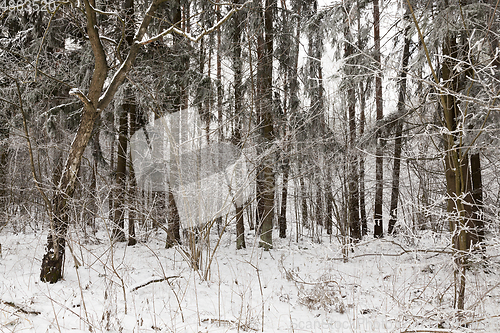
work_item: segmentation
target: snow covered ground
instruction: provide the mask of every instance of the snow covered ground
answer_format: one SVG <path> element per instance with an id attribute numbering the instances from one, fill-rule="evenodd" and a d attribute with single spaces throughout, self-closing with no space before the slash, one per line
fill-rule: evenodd
<path id="1" fill-rule="evenodd" d="M 236 251 L 232 231 L 224 234 L 211 264 L 208 279 L 203 279 L 212 250 L 202 247 L 203 265 L 198 272 L 190 268 L 187 259 L 188 248 L 164 249 L 165 235 L 160 232 L 149 237 L 148 242 L 129 247 L 122 244 L 111 245 L 103 233 L 97 241 L 71 241 L 72 250 L 81 266 L 76 268 L 73 258 L 67 258 L 64 281 L 53 285 L 39 282 L 40 264 L 46 237 L 44 233 L 15 234 L 5 228 L 0 235 L 2 254 L 0 261 L 0 332 L 314 332 L 500 332 L 500 262 L 498 258 L 500 241 L 495 240 L 488 250 L 488 260 L 474 265 L 468 272 L 465 320 L 469 327 L 461 327 L 453 308 L 453 266 L 446 237 L 424 231 L 416 237 L 397 236 L 376 240 L 368 237 L 349 252 L 349 261 L 344 263 L 338 239 L 325 237 L 320 244 L 304 238 L 297 243 L 294 239 L 275 239 L 274 249 L 268 253 L 258 249 L 251 231 L 247 237 L 247 249 Z M 211 249 L 215 247 L 216 235 L 212 234 Z"/>

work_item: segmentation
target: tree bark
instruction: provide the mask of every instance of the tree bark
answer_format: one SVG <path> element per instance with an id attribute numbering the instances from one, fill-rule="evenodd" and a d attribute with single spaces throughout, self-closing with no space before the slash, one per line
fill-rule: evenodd
<path id="1" fill-rule="evenodd" d="M 180 218 L 177 206 L 173 192 L 173 191 L 169 185 L 168 198 L 168 209 L 167 213 L 168 219 L 168 224 L 166 244 L 167 249 L 172 247 L 180 243 L 181 238 L 180 237 Z"/>
<path id="2" fill-rule="evenodd" d="M 75 189 L 77 177 L 83 154 L 92 133 L 94 123 L 99 114 L 97 110 L 91 106 L 84 107 L 84 109 L 79 129 L 71 147 L 69 155 L 65 165 L 63 173 L 56 192 L 52 200 L 51 231 L 48 236 L 47 241 L 46 251 L 43 257 L 40 278 L 44 282 L 54 283 L 61 279 L 63 274 L 63 265 L 65 252 L 66 238 L 69 222 L 68 212 L 66 208 L 67 200 L 73 196 Z"/>
<path id="3" fill-rule="evenodd" d="M 183 116 L 182 111 L 188 108 L 188 93 L 186 87 L 186 83 L 182 79 L 188 70 L 189 58 L 183 51 L 181 45 L 182 41 L 179 36 L 174 36 L 174 54 L 176 63 L 175 65 L 178 77 L 178 88 L 173 97 L 176 102 L 174 104 L 173 112 L 181 112 L 180 115 L 181 126 L 183 126 Z M 174 198 L 175 184 L 171 182 L 169 185 L 167 205 L 168 215 L 168 223 L 166 245 L 167 249 L 181 242 L 180 233 L 180 218 L 177 205 Z M 170 144 L 171 159 L 175 161 L 172 165 L 171 174 L 174 178 L 180 179 L 180 172 L 183 172 L 179 168 L 180 158 L 179 145 L 182 140 L 182 132 L 178 126 L 173 126 L 171 129 L 172 137 L 175 139 Z M 182 21 L 182 8 L 180 0 L 175 0 L 170 3 L 170 11 L 171 21 L 173 25 L 179 25 Z M 185 30 L 185 27 L 180 28 Z"/>
<path id="4" fill-rule="evenodd" d="M 327 210 L 326 226 L 326 230 L 328 235 L 332 235 L 333 231 L 333 220 L 334 204 L 333 206 L 334 197 L 333 197 L 331 185 L 328 185 L 327 186 L 327 195 L 326 193 L 327 206 L 326 210 Z M 328 171 L 329 174 L 327 178 L 329 180 L 329 184 L 330 184 L 331 180 L 330 171 Z"/>
<path id="5" fill-rule="evenodd" d="M 471 199 L 472 205 L 472 215 L 470 229 L 471 230 L 468 234 L 468 239 L 467 243 L 469 248 L 476 246 L 480 250 L 484 250 L 484 245 L 481 244 L 484 240 L 484 223 L 482 211 L 483 211 L 483 201 L 482 170 L 479 152 L 470 155 L 470 168 L 472 189 L 472 195 Z"/>
<path id="6" fill-rule="evenodd" d="M 360 215 L 361 233 L 363 237 L 368 234 L 367 218 L 366 207 L 365 182 L 365 160 L 364 156 L 359 156 L 359 199 Z M 364 134 L 364 129 L 366 120 L 365 117 L 366 91 L 362 82 L 360 85 L 360 114 L 359 129 L 361 138 Z"/>
<path id="7" fill-rule="evenodd" d="M 459 107 L 456 95 L 465 85 L 465 78 L 455 72 L 455 65 L 459 61 L 460 47 L 467 47 L 457 43 L 456 33 L 448 32 L 443 47 L 444 60 L 442 64 L 441 73 L 443 81 L 447 90 L 441 93 L 441 103 L 444 121 L 448 133 L 444 135 L 446 151 L 445 156 L 445 173 L 447 185 L 448 203 L 448 210 L 451 230 L 453 234 L 452 242 L 455 252 L 455 307 L 459 310 L 465 310 L 465 293 L 466 281 L 465 277 L 467 265 L 467 254 L 470 247 L 471 236 L 468 228 L 474 229 L 475 222 L 474 217 L 474 186 L 481 190 L 480 166 L 479 155 L 475 157 L 472 164 L 468 153 L 464 150 L 462 134 L 465 126 L 460 121 L 463 116 Z M 476 174 L 476 179 L 471 178 Z M 478 200 L 483 195 L 478 195 Z M 473 164 L 476 169 L 472 169 Z"/>
<path id="8" fill-rule="evenodd" d="M 223 113 L 223 98 L 222 75 L 222 49 L 221 47 L 222 33 L 220 29 L 217 29 L 216 60 L 216 86 L 217 108 L 217 123 L 218 125 L 217 130 L 219 142 L 222 142 L 224 138 Z M 222 232 L 222 215 L 216 218 L 217 231 L 218 231 L 219 236 Z M 216 4 L 216 10 L 217 18 L 220 19 L 221 15 L 220 10 L 220 6 Z"/>
<path id="9" fill-rule="evenodd" d="M 128 176 L 128 183 L 129 187 L 128 192 L 129 205 L 128 220 L 128 246 L 132 246 L 137 243 L 135 231 L 135 226 L 138 215 L 138 210 L 139 202 L 138 197 L 137 184 L 134 167 L 133 167 L 131 151 L 129 151 Z M 130 96 L 131 100 L 129 112 L 130 120 L 129 118 L 130 123 L 129 127 L 130 131 L 129 135 L 131 138 L 138 129 L 137 115 L 136 112 L 135 96 L 133 94 Z"/>
<path id="10" fill-rule="evenodd" d="M 359 191 L 358 195 L 359 199 L 359 212 L 360 218 L 361 236 L 365 236 L 368 234 L 365 191 L 365 159 L 364 154 L 358 154 L 359 166 Z M 371 77 L 358 83 L 359 111 L 360 116 L 359 123 L 359 136 L 363 138 L 366 119 L 365 114 L 367 92 L 370 86 Z M 360 0 L 356 0 L 357 12 L 357 25 L 358 31 L 361 31 L 361 5 Z M 362 37 L 358 32 L 357 46 L 359 50 L 363 50 L 366 43 Z"/>
<path id="11" fill-rule="evenodd" d="M 234 115 L 235 125 L 232 142 L 241 150 L 243 145 L 242 138 L 243 106 L 244 88 L 242 83 L 243 79 L 242 68 L 242 61 L 241 57 L 242 53 L 242 49 L 241 40 L 243 27 L 245 20 L 242 12 L 238 12 L 233 16 L 232 21 L 233 25 L 232 30 L 232 48 L 233 52 L 232 57 L 232 61 L 234 76 Z M 245 231 L 243 215 L 243 203 L 239 201 L 236 205 L 236 248 L 241 249 L 246 247 L 245 240 Z M 241 0 L 234 0 L 235 4 L 241 4 Z"/>
<path id="12" fill-rule="evenodd" d="M 388 227 L 388 233 L 392 234 L 394 230 L 394 227 L 397 221 L 397 213 L 399 198 L 400 172 L 401 162 L 403 121 L 400 117 L 397 121 L 395 133 L 394 158 L 393 166 L 391 199 L 390 206 L 390 217 Z M 401 118 L 405 109 L 406 93 L 406 88 L 407 84 L 406 82 L 409 59 L 409 48 L 410 44 L 409 27 L 409 9 L 407 8 L 404 21 L 408 23 L 407 27 L 405 29 L 405 38 L 402 61 L 402 69 L 400 75 L 400 84 L 399 89 L 397 111 Z"/>
<path id="13" fill-rule="evenodd" d="M 286 238 L 287 225 L 287 221 L 286 217 L 287 213 L 287 203 L 288 191 L 289 165 L 289 160 L 286 156 L 282 161 L 283 165 L 283 173 L 282 171 L 283 177 L 282 186 L 281 201 L 280 214 L 278 223 L 279 227 L 279 238 Z"/>
<path id="14" fill-rule="evenodd" d="M 289 143 L 289 119 L 296 118 L 300 102 L 298 95 L 299 86 L 298 81 L 298 71 L 299 43 L 301 32 L 302 2 L 298 1 L 290 13 L 284 12 L 285 17 L 284 22 L 287 26 L 288 35 L 284 38 L 290 38 L 289 42 L 291 46 L 290 52 L 286 57 L 286 74 L 287 80 L 285 84 L 286 107 L 283 116 L 284 127 L 283 134 L 284 140 L 283 145 L 283 149 L 281 153 L 282 177 L 282 188 L 280 214 L 278 222 L 279 228 L 279 238 L 286 238 L 287 224 L 287 216 L 288 188 L 290 172 Z M 292 35 L 295 27 L 295 35 Z"/>
<path id="15" fill-rule="evenodd" d="M 126 180 L 127 154 L 128 136 L 128 115 L 131 105 L 128 103 L 124 103 L 118 115 L 119 121 L 117 157 L 115 176 L 115 185 L 113 225 L 112 237 L 113 241 L 122 242 L 126 241 L 126 238 L 124 229 L 125 223 L 127 183 Z"/>
<path id="16" fill-rule="evenodd" d="M 362 236 L 361 233 L 359 203 L 359 184 L 358 161 L 358 155 L 356 149 L 356 141 L 357 133 L 355 99 L 355 88 L 353 82 L 349 82 L 346 95 L 348 111 L 349 134 L 348 151 L 348 221 L 350 236 L 353 240 L 360 240 Z M 346 17 L 344 29 L 344 34 L 346 39 L 344 43 L 344 56 L 347 60 L 346 77 L 346 81 L 354 80 L 348 76 L 352 73 L 352 61 L 350 58 L 354 53 L 354 48 L 352 44 L 352 40 L 350 30 L 351 29 L 350 22 L 349 13 L 346 13 Z"/>
<path id="17" fill-rule="evenodd" d="M 264 17 L 264 29 L 265 35 L 263 48 L 262 67 L 260 82 L 262 89 L 262 104 L 260 120 L 261 120 L 261 134 L 264 146 L 269 147 L 274 139 L 273 116 L 272 84 L 273 78 L 273 45 L 274 35 L 273 24 L 274 12 L 277 5 L 276 0 L 265 0 Z M 261 228 L 259 247 L 269 250 L 273 247 L 272 234 L 274 215 L 274 205 L 275 177 L 273 167 L 272 155 L 265 151 L 265 156 L 263 156 L 257 171 L 261 175 L 257 179 L 258 185 L 257 202 Z"/>
<path id="18" fill-rule="evenodd" d="M 377 129 L 376 136 L 377 143 L 376 146 L 376 185 L 375 193 L 374 216 L 374 236 L 378 238 L 383 237 L 383 148 L 382 144 L 381 131 Z M 379 0 L 374 0 L 373 3 L 374 29 L 374 35 L 375 53 L 374 58 L 377 72 L 375 80 L 376 120 L 382 120 L 383 118 L 382 81 L 381 64 L 380 33 L 380 23 Z"/>
<path id="19" fill-rule="evenodd" d="M 2 115 L 0 118 L 0 228 L 5 225 L 8 221 L 8 192 L 7 190 L 8 186 L 7 182 L 8 168 L 8 152 L 10 131 L 8 121 L 7 115 Z"/>

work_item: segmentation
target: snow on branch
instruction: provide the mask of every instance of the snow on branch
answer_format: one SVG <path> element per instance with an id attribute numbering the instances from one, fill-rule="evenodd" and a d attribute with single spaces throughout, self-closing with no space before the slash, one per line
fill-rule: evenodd
<path id="1" fill-rule="evenodd" d="M 89 2 L 89 5 L 92 10 L 99 14 L 103 15 L 112 16 L 116 16 L 123 22 L 120 17 L 118 13 L 116 12 L 108 12 L 100 10 L 94 6 Z"/>
<path id="2" fill-rule="evenodd" d="M 69 91 L 69 95 L 78 97 L 85 105 L 87 105 L 91 104 L 91 102 L 85 94 L 78 88 L 73 88 Z"/>
<path id="3" fill-rule="evenodd" d="M 249 2 L 247 2 L 239 6 L 235 6 L 225 16 L 209 29 L 204 29 L 198 36 L 194 36 L 187 32 L 181 30 L 173 26 L 165 30 L 159 34 L 149 39 L 140 42 L 141 45 L 145 45 L 156 41 L 164 36 L 174 33 L 178 34 L 184 37 L 193 42 L 197 42 L 204 36 L 211 33 L 217 29 L 223 24 L 235 13 L 243 9 Z"/>

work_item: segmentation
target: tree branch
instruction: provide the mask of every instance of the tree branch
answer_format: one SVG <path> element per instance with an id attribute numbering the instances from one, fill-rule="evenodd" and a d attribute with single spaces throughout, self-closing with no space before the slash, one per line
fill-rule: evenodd
<path id="1" fill-rule="evenodd" d="M 121 65 L 111 81 L 111 82 L 104 93 L 99 99 L 97 105 L 97 109 L 103 110 L 111 101 L 119 87 L 125 79 L 126 75 L 130 70 L 142 45 L 140 43 L 146 32 L 149 25 L 153 19 L 153 15 L 161 3 L 165 2 L 167 0 L 154 0 L 147 11 L 135 36 L 126 59 Z"/>
<path id="2" fill-rule="evenodd" d="M 249 2 L 247 2 L 238 6 L 234 6 L 232 10 L 227 13 L 222 19 L 218 21 L 215 25 L 208 29 L 203 29 L 205 30 L 196 37 L 184 31 L 173 26 L 169 28 L 161 33 L 150 39 L 146 40 L 140 42 L 141 45 L 145 45 L 153 42 L 163 37 L 172 33 L 178 34 L 184 37 L 193 42 L 199 42 L 203 36 L 207 35 L 216 30 L 223 24 L 235 13 L 243 9 Z"/>
<path id="3" fill-rule="evenodd" d="M 94 12 L 98 13 L 98 14 L 110 16 L 115 16 L 121 24 L 122 30 L 121 36 L 119 41 L 117 44 L 113 39 L 112 41 L 117 45 L 115 49 L 115 53 L 119 61 L 122 62 L 121 56 L 120 53 L 120 48 L 123 43 L 125 39 L 125 23 L 118 13 L 114 12 L 105 12 L 100 10 L 96 8 L 91 3 L 90 6 Z M 110 38 L 104 37 L 100 37 L 103 39 L 107 40 L 111 40 Z"/>
<path id="4" fill-rule="evenodd" d="M 69 92 L 69 95 L 78 97 L 86 106 L 90 106 L 91 102 L 85 94 L 82 93 L 80 89 L 76 88 L 72 88 Z"/>
<path id="5" fill-rule="evenodd" d="M 108 67 L 104 50 L 97 28 L 97 19 L 93 4 L 90 4 L 89 0 L 84 0 L 86 17 L 87 17 L 87 31 L 95 59 L 95 66 L 92 77 L 89 90 L 88 99 L 93 103 L 97 104 L 98 99 L 101 94 L 104 83 L 107 77 Z"/>
<path id="6" fill-rule="evenodd" d="M 19 105 L 5 99 L 0 97 L 0 101 L 7 103 L 17 108 L 21 108 L 20 107 Z"/>
<path id="7" fill-rule="evenodd" d="M 42 39 L 38 52 L 36 56 L 35 67 L 35 81 L 37 76 L 37 72 L 39 61 L 40 55 L 50 27 L 53 19 L 61 6 L 61 4 L 59 4 L 56 9 L 52 14 L 49 20 L 43 36 Z"/>
<path id="8" fill-rule="evenodd" d="M 135 291 L 152 283 L 167 281 L 170 279 L 177 278 L 181 277 L 179 276 L 170 276 L 168 277 L 156 278 L 138 285 L 131 288 L 130 291 Z"/>

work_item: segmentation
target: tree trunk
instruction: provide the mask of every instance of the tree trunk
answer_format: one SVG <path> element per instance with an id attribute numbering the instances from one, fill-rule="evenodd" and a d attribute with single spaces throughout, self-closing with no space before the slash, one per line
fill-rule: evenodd
<path id="1" fill-rule="evenodd" d="M 90 188 L 90 192 L 93 195 L 89 199 L 89 206 L 88 211 L 89 209 L 90 218 L 87 225 L 91 228 L 93 236 L 95 237 L 97 231 L 96 220 L 96 216 L 98 216 L 98 211 L 99 209 L 98 204 L 97 179 L 98 171 L 97 173 L 98 167 L 98 162 L 96 158 L 93 158 L 92 171 L 92 176 Z"/>
<path id="2" fill-rule="evenodd" d="M 333 231 L 333 218 L 334 206 L 333 202 L 334 200 L 332 191 L 331 186 L 327 184 L 327 192 L 326 196 L 327 204 L 327 211 L 326 226 L 326 230 L 328 235 L 332 235 Z M 331 176 L 329 175 L 327 179 L 329 179 L 329 184 L 331 183 Z"/>
<path id="3" fill-rule="evenodd" d="M 405 109 L 406 93 L 406 85 L 407 70 L 409 59 L 409 48 L 410 44 L 409 27 L 409 14 L 410 16 L 409 8 L 406 9 L 405 20 L 408 24 L 405 30 L 405 42 L 403 50 L 402 65 L 402 69 L 400 75 L 400 81 L 398 101 L 398 114 L 400 118 L 397 121 L 395 135 L 394 158 L 392 180 L 392 187 L 390 207 L 390 218 L 388 226 L 388 233 L 392 234 L 394 230 L 394 227 L 397 221 L 397 212 L 399 197 L 400 171 L 401 162 L 403 121 L 401 118 Z"/>
<path id="4" fill-rule="evenodd" d="M 241 60 L 242 50 L 241 40 L 242 32 L 242 26 L 245 22 L 244 17 L 242 12 L 238 12 L 233 16 L 232 21 L 233 24 L 232 47 L 233 52 L 232 57 L 232 62 L 234 74 L 234 119 L 236 123 L 233 135 L 233 142 L 239 149 L 243 148 L 242 137 L 243 107 L 243 97 L 244 93 L 243 89 L 242 58 Z M 246 247 L 245 243 L 243 211 L 243 202 L 237 202 L 236 206 L 236 248 L 241 249 Z M 240 4 L 241 0 L 235 0 L 235 4 Z"/>
<path id="5" fill-rule="evenodd" d="M 189 57 L 185 54 L 183 54 L 182 41 L 179 36 L 174 36 L 174 49 L 175 61 L 179 63 L 174 64 L 178 77 L 178 89 L 174 93 L 174 105 L 173 112 L 180 112 L 181 127 L 184 119 L 182 111 L 188 109 L 188 93 L 185 80 L 183 80 L 189 68 Z M 175 201 L 174 192 L 176 183 L 169 183 L 167 206 L 168 204 L 168 227 L 166 243 L 166 249 L 180 243 L 180 218 L 177 205 Z M 183 170 L 179 169 L 180 158 L 179 145 L 182 140 L 182 130 L 177 126 L 173 126 L 171 129 L 172 138 L 174 138 L 173 142 L 170 142 L 170 151 L 172 163 L 171 174 L 174 179 L 179 179 L 180 185 L 180 174 Z M 171 22 L 175 25 L 181 25 L 181 30 L 186 28 L 181 24 L 182 20 L 182 8 L 180 0 L 175 0 L 170 3 L 170 8 Z"/>
<path id="6" fill-rule="evenodd" d="M 91 141 L 92 139 L 91 145 L 93 161 L 92 180 L 91 187 L 90 206 L 89 211 L 91 215 L 90 220 L 92 230 L 94 237 L 97 230 L 96 221 L 96 217 L 99 216 L 100 194 L 96 191 L 98 190 L 97 186 L 98 170 L 99 165 L 101 165 L 106 169 L 110 168 L 103 156 L 102 147 L 101 148 L 100 138 L 101 118 L 98 118 L 94 127 L 94 133 L 92 134 Z M 110 145 L 111 151 L 111 155 L 110 162 L 113 162 L 114 139 Z M 111 203 L 108 207 L 110 212 L 112 209 L 112 201 L 109 197 Z"/>
<path id="7" fill-rule="evenodd" d="M 442 92 L 441 98 L 444 122 L 448 131 L 444 136 L 446 149 L 445 158 L 445 173 L 447 185 L 448 203 L 448 210 L 451 230 L 453 234 L 452 242 L 455 252 L 455 307 L 459 310 L 464 310 L 465 302 L 465 293 L 467 258 L 469 234 L 467 228 L 474 223 L 472 219 L 473 195 L 471 175 L 470 164 L 468 153 L 463 154 L 462 138 L 463 124 L 458 123 L 463 116 L 458 105 L 458 101 L 454 93 L 458 92 L 464 84 L 461 80 L 461 76 L 454 71 L 458 58 L 460 46 L 458 45 L 455 33 L 449 32 L 443 45 L 444 60 L 442 64 L 441 73 L 448 92 Z"/>
<path id="8" fill-rule="evenodd" d="M 180 243 L 180 218 L 177 206 L 173 192 L 173 191 L 169 185 L 168 198 L 168 210 L 167 214 L 168 218 L 168 224 L 166 244 L 167 249 L 172 247 Z"/>
<path id="9" fill-rule="evenodd" d="M 392 186 L 390 206 L 390 217 L 388 227 L 388 233 L 392 234 L 394 230 L 394 227 L 397 221 L 397 212 L 399 197 L 400 171 L 401 160 L 402 144 L 402 131 L 403 127 L 402 120 L 397 120 L 395 135 L 394 159 L 393 164 L 392 182 Z"/>
<path id="10" fill-rule="evenodd" d="M 278 221 L 280 238 L 286 238 L 287 224 L 287 216 L 288 188 L 290 172 L 289 144 L 288 140 L 289 132 L 289 118 L 296 117 L 300 103 L 298 95 L 299 86 L 298 81 L 298 74 L 299 42 L 301 34 L 301 19 L 302 5 L 299 0 L 297 8 L 293 8 L 291 14 L 287 12 L 282 13 L 285 15 L 284 24 L 287 24 L 287 30 L 290 36 L 285 36 L 290 38 L 291 49 L 286 58 L 286 72 L 287 82 L 285 82 L 285 95 L 287 100 L 284 103 L 288 105 L 283 115 L 284 128 L 283 133 L 284 140 L 283 145 L 283 149 L 281 153 L 282 173 L 283 180 L 281 198 L 280 216 Z M 294 37 L 292 34 L 294 27 L 296 29 Z M 298 11 L 298 15 L 294 14 Z"/>
<path id="11" fill-rule="evenodd" d="M 366 236 L 368 233 L 366 208 L 365 189 L 365 159 L 364 154 L 359 154 L 357 155 L 359 162 L 359 190 L 358 194 L 359 200 L 359 210 L 360 218 L 361 236 Z M 359 95 L 358 93 L 359 101 L 360 116 L 359 123 L 359 131 L 360 137 L 363 137 L 366 119 L 365 114 L 367 92 L 370 86 L 371 78 L 359 82 L 358 87 Z M 360 0 L 356 0 L 357 14 L 357 27 L 358 31 L 361 31 L 361 15 Z M 364 50 L 366 42 L 362 38 L 361 34 L 357 33 L 357 44 L 358 50 Z"/>
<path id="12" fill-rule="evenodd" d="M 109 222 L 113 221 L 114 217 L 114 203 L 115 201 L 114 196 L 115 192 L 114 185 L 114 179 L 110 179 L 111 186 L 110 187 L 108 194 L 108 220 Z M 110 160 L 109 169 L 111 172 L 114 170 L 115 164 L 115 135 L 113 134 L 111 139 L 110 146 Z M 114 114 L 113 112 L 112 121 L 112 125 L 114 128 Z"/>
<path id="13" fill-rule="evenodd" d="M 8 168 L 8 151 L 10 130 L 8 126 L 7 116 L 0 116 L 0 230 L 8 221 L 8 186 L 7 182 Z"/>
<path id="14" fill-rule="evenodd" d="M 131 150 L 128 155 L 129 157 L 128 168 L 129 172 L 128 175 L 128 197 L 129 201 L 128 212 L 128 246 L 132 246 L 136 244 L 135 233 L 135 220 L 137 216 L 137 187 L 133 165 L 131 157 Z M 126 34 L 125 39 L 129 47 L 132 46 L 135 29 L 135 19 L 134 0 L 126 0 L 123 5 L 125 17 L 125 24 Z M 138 128 L 138 124 L 136 116 L 136 102 L 134 93 L 131 89 L 127 89 L 126 94 L 127 101 L 124 104 L 124 112 L 126 109 L 129 119 L 129 124 L 128 122 L 129 131 L 127 139 L 132 137 L 135 132 Z M 125 199 L 123 202 L 123 207 L 125 207 Z M 127 154 L 126 149 L 124 152 L 126 157 Z"/>
<path id="15" fill-rule="evenodd" d="M 131 151 L 129 153 L 129 162 L 128 167 L 129 171 L 128 176 L 128 183 L 129 187 L 128 194 L 129 203 L 128 222 L 128 246 L 132 246 L 137 243 L 135 231 L 135 227 L 136 221 L 138 217 L 138 210 L 139 202 L 138 197 L 137 184 L 134 167 L 133 167 Z M 131 102 L 131 107 L 129 111 L 130 119 L 130 138 L 137 131 L 138 127 L 136 116 L 135 96 Z"/>
<path id="16" fill-rule="evenodd" d="M 374 236 L 378 238 L 383 237 L 383 150 L 381 134 L 380 130 L 377 130 L 376 135 L 377 144 L 376 145 L 376 186 L 375 193 L 374 216 Z M 377 72 L 375 81 L 376 119 L 381 121 L 383 117 L 382 83 L 380 37 L 380 23 L 379 0 L 374 0 L 373 3 L 374 29 L 374 35 L 375 53 L 374 58 L 377 68 Z"/>
<path id="17" fill-rule="evenodd" d="M 244 229 L 244 221 L 243 214 L 244 210 L 242 205 L 238 205 L 236 208 L 236 248 L 237 250 L 241 249 L 246 248 L 246 246 L 244 234 L 245 230 Z"/>
<path id="18" fill-rule="evenodd" d="M 470 248 L 476 246 L 480 250 L 484 250 L 482 243 L 484 240 L 484 224 L 482 211 L 483 209 L 483 200 L 482 177 L 481 173 L 482 169 L 480 159 L 480 153 L 478 152 L 470 155 L 470 169 L 472 188 L 471 187 L 472 193 L 472 212 L 471 225 L 469 225 L 471 231 L 468 234 L 468 239 L 467 243 Z"/>
<path id="19" fill-rule="evenodd" d="M 279 221 L 278 220 L 279 228 L 279 238 L 286 238 L 287 222 L 286 216 L 287 214 L 287 205 L 288 189 L 289 167 L 289 161 L 287 157 L 285 157 L 282 162 L 283 164 L 283 179 L 282 184 L 281 203 Z"/>
<path id="20" fill-rule="evenodd" d="M 367 216 L 366 210 L 365 179 L 365 158 L 361 155 L 359 158 L 359 197 L 360 217 L 361 221 L 360 222 L 362 231 L 361 232 L 362 236 L 368 235 Z M 360 134 L 361 138 L 364 134 L 365 121 L 366 91 L 362 82 L 360 85 L 360 119 L 359 124 Z"/>
<path id="21" fill-rule="evenodd" d="M 323 208 L 323 191 L 322 184 L 320 180 L 318 180 L 316 188 L 316 202 L 315 207 L 316 205 L 316 225 L 319 226 L 324 226 L 323 217 L 324 217 Z"/>
<path id="22" fill-rule="evenodd" d="M 224 138 L 223 115 L 223 98 L 222 75 L 222 59 L 221 36 L 222 32 L 217 28 L 217 41 L 216 64 L 216 90 L 217 100 L 217 122 L 218 126 L 217 130 L 219 142 L 222 142 Z M 222 215 L 216 218 L 217 231 L 220 236 L 222 232 Z M 221 16 L 220 7 L 218 4 L 216 8 L 217 19 L 220 20 Z"/>
<path id="23" fill-rule="evenodd" d="M 42 282 L 54 283 L 60 280 L 63 275 L 63 267 L 65 252 L 66 237 L 69 224 L 69 216 L 66 208 L 67 198 L 71 198 L 74 194 L 78 172 L 80 167 L 82 157 L 89 140 L 91 136 L 94 124 L 101 111 L 96 109 L 88 104 L 84 109 L 82 117 L 78 131 L 70 149 L 69 155 L 66 161 L 64 169 L 55 194 L 52 201 L 51 231 L 47 238 L 47 242 L 46 251 L 43 257 L 40 278 Z"/>
<path id="24" fill-rule="evenodd" d="M 301 214 L 302 222 L 301 220 L 301 225 L 307 227 L 309 227 L 309 212 L 307 198 L 308 198 L 306 185 L 305 182 L 305 175 L 304 173 L 306 168 L 305 167 L 300 161 L 299 164 L 301 166 L 300 170 L 301 170 L 299 178 L 300 190 Z"/>
<path id="25" fill-rule="evenodd" d="M 273 82 L 273 41 L 274 37 L 273 24 L 273 19 L 275 8 L 277 4 L 276 0 L 265 0 L 264 21 L 265 38 L 263 47 L 262 68 L 260 80 L 259 80 L 262 87 L 262 106 L 260 119 L 261 123 L 263 144 L 267 147 L 270 146 L 274 138 L 273 119 L 272 80 Z M 266 251 L 272 248 L 272 234 L 274 215 L 274 197 L 275 177 L 273 167 L 272 155 L 266 152 L 261 161 L 256 172 L 262 176 L 257 178 L 258 184 L 257 202 L 261 227 L 259 247 L 263 247 Z"/>
<path id="26" fill-rule="evenodd" d="M 361 233 L 359 203 L 359 184 L 358 161 L 358 155 L 356 149 L 356 138 L 357 134 L 355 101 L 355 92 L 354 83 L 350 82 L 347 89 L 347 97 L 349 131 L 348 154 L 348 220 L 350 236 L 353 240 L 360 240 L 362 236 Z M 354 48 L 352 44 L 352 40 L 350 30 L 350 24 L 349 13 L 346 13 L 346 20 L 344 29 L 344 33 L 346 40 L 344 43 L 344 56 L 347 60 L 346 76 L 345 80 L 352 80 L 349 76 L 352 71 L 352 62 L 350 58 L 354 53 Z"/>
<path id="27" fill-rule="evenodd" d="M 128 137 L 128 115 L 131 105 L 127 102 L 122 105 L 122 110 L 120 110 L 119 119 L 117 158 L 115 174 L 115 186 L 114 205 L 113 226 L 112 237 L 114 241 L 125 242 L 126 238 L 124 228 L 125 224 L 126 204 L 126 195 L 127 191 L 126 184 L 127 151 Z"/>

